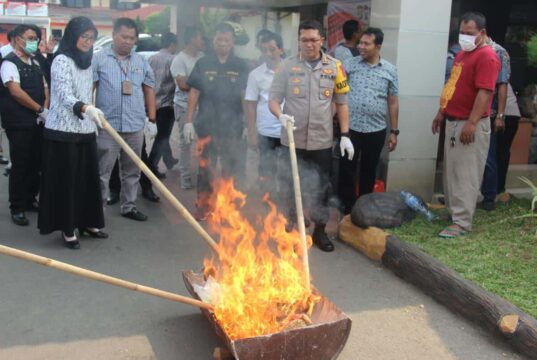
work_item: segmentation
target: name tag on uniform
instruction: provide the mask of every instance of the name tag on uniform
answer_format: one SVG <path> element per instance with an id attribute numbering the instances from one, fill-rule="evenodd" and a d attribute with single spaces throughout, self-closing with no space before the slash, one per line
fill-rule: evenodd
<path id="1" fill-rule="evenodd" d="M 122 82 L 122 95 L 131 95 L 132 93 L 132 84 L 129 80 L 125 80 L 123 81 Z"/>

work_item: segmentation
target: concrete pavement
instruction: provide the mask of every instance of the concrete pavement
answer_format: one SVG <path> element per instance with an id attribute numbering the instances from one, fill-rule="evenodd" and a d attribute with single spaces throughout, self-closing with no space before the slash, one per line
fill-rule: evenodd
<path id="1" fill-rule="evenodd" d="M 208 360 L 219 342 L 205 318 L 195 308 L 99 283 L 0 255 L 0 359 L 161 359 Z M 345 311 L 353 320 L 352 332 L 340 359 L 347 360 L 408 360 L 450 359 L 487 360 L 522 359 L 505 344 L 442 307 L 417 289 L 403 282 L 389 271 L 341 243 L 336 243 L 336 252 L 323 253 L 314 248 L 310 256 L 313 282 L 322 292 Z M 40 236 L 36 227 L 36 214 L 30 213 L 31 226 L 19 227 L 10 222 L 7 200 L 7 178 L 0 175 L 0 243 L 138 283 L 186 295 L 180 272 L 189 269 L 200 270 L 203 257 L 210 254 L 208 246 L 167 203 L 153 204 L 140 198 L 138 208 L 149 215 L 149 222 L 140 223 L 120 217 L 118 205 L 107 208 L 106 217 L 110 238 L 106 240 L 83 239 L 80 251 L 72 251 L 62 246 L 59 234 Z M 174 193 L 192 210 L 194 190 L 179 190 L 176 170 L 165 180 Z"/>

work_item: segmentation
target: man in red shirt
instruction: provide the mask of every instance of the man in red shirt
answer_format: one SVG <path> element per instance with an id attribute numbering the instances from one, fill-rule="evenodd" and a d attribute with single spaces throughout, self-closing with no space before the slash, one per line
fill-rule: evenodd
<path id="1" fill-rule="evenodd" d="M 446 204 L 452 219 L 453 224 L 445 228 L 438 236 L 452 238 L 463 235 L 470 230 L 486 162 L 491 131 L 489 118 L 493 94 L 500 67 L 499 61 L 493 49 L 486 44 L 486 20 L 483 14 L 469 11 L 462 16 L 459 32 L 459 40 L 462 50 L 455 58 L 450 78 L 444 87 L 441 97 L 440 108 L 432 124 L 433 135 L 437 133 L 445 120 L 446 124 L 444 155 L 444 189 Z"/>

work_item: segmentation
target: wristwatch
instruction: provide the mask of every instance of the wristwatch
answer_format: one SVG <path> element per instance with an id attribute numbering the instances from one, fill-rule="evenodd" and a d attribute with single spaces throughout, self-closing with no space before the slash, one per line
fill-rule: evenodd
<path id="1" fill-rule="evenodd" d="M 496 118 L 502 119 L 503 121 L 503 119 L 505 116 L 506 115 L 502 113 L 498 113 L 500 114 L 497 114 Z"/>
<path id="2" fill-rule="evenodd" d="M 396 135 L 394 136 L 398 136 L 400 134 L 400 130 L 398 129 L 392 129 L 391 128 L 390 133 Z"/>
<path id="3" fill-rule="evenodd" d="M 42 106 L 37 110 L 36 114 L 38 115 L 42 113 L 43 113 L 44 109 Z"/>
<path id="4" fill-rule="evenodd" d="M 340 135 L 340 137 L 345 137 L 350 138 L 350 136 L 349 132 L 342 132 Z"/>

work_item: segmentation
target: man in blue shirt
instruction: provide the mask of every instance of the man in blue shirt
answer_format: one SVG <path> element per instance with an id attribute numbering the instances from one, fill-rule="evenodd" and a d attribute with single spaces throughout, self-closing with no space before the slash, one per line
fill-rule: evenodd
<path id="1" fill-rule="evenodd" d="M 359 43 L 360 56 L 347 59 L 342 63 L 347 73 L 350 90 L 348 96 L 350 137 L 356 152 L 360 154 L 359 185 L 359 194 L 364 195 L 372 192 L 376 176 L 376 170 L 382 149 L 386 139 L 386 119 L 389 115 L 391 125 L 388 145 L 389 151 L 395 150 L 397 144 L 399 103 L 398 98 L 398 78 L 395 66 L 380 57 L 380 52 L 384 35 L 381 29 L 370 27 L 364 31 Z M 343 213 L 349 214 L 357 198 L 355 182 L 355 177 L 358 164 L 358 155 L 350 159 L 341 156 L 340 162 L 339 185 L 339 195 L 343 205 Z"/>
<path id="2" fill-rule="evenodd" d="M 508 92 L 508 87 L 511 71 L 510 62 L 510 58 L 506 50 L 487 36 L 486 43 L 495 51 L 501 66 L 499 74 L 496 83 L 496 87 L 492 103 L 491 124 L 491 132 L 489 150 L 487 158 L 481 191 L 484 198 L 481 205 L 484 210 L 491 211 L 495 209 L 495 203 L 498 192 L 498 171 L 496 155 L 497 151 L 497 135 L 505 130 L 505 114 Z"/>
<path id="3" fill-rule="evenodd" d="M 156 114 L 156 108 L 154 88 L 155 84 L 154 74 L 147 60 L 132 50 L 138 38 L 138 31 L 134 21 L 127 18 L 119 18 L 114 22 L 113 31 L 113 43 L 111 47 L 103 50 L 95 55 L 92 62 L 96 94 L 96 106 L 101 109 L 110 124 L 139 156 L 141 155 L 146 114 L 150 122 L 155 122 Z M 104 199 L 108 198 L 108 184 L 115 161 L 119 158 L 120 167 L 121 189 L 120 199 L 122 216 L 139 221 L 146 221 L 148 217 L 136 209 L 135 205 L 140 174 L 140 170 L 108 133 L 102 131 L 97 139 L 102 194 Z"/>

